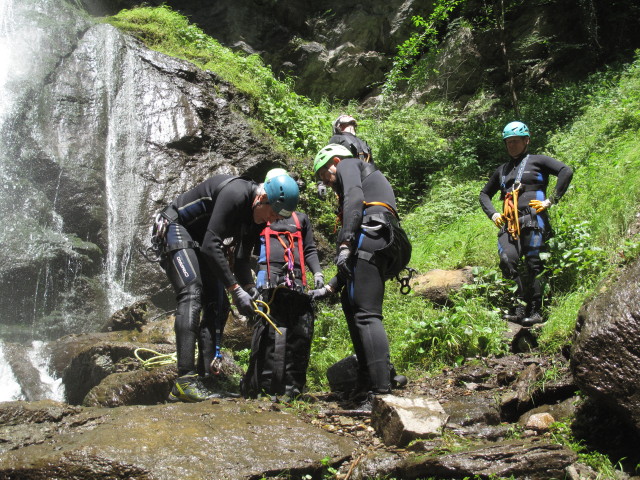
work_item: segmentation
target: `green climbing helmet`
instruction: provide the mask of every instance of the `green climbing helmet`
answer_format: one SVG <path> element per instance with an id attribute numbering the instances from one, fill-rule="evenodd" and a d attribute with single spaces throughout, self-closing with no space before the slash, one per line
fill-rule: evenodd
<path id="1" fill-rule="evenodd" d="M 329 144 L 320 150 L 316 156 L 314 160 L 313 168 L 315 173 L 317 174 L 319 170 L 327 164 L 333 157 L 349 158 L 353 157 L 353 153 L 349 149 L 342 145 L 338 144 Z"/>
<path id="2" fill-rule="evenodd" d="M 264 188 L 266 194 L 270 205 L 276 214 L 286 218 L 291 217 L 292 213 L 296 209 L 299 198 L 299 188 L 297 182 L 283 169 L 279 168 L 270 170 L 265 177 Z"/>
<path id="3" fill-rule="evenodd" d="M 530 135 L 528 127 L 524 123 L 517 121 L 513 121 L 506 125 L 503 130 L 502 135 L 504 140 L 510 137 L 517 136 L 525 137 L 529 137 Z"/>

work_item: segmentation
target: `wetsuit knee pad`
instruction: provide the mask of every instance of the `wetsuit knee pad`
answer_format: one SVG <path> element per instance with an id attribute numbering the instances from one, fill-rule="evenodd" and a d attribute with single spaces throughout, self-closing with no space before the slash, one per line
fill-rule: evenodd
<path id="1" fill-rule="evenodd" d="M 200 320 L 200 315 L 202 307 L 202 285 L 198 282 L 194 282 L 184 287 L 180 292 L 178 296 L 178 303 L 176 311 L 176 330 L 185 328 L 195 333 L 199 332 Z"/>

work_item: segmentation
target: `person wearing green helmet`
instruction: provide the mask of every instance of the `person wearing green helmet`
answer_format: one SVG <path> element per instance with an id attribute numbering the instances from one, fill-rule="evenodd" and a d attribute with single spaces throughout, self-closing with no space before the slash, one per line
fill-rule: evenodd
<path id="1" fill-rule="evenodd" d="M 373 165 L 354 157 L 351 151 L 343 145 L 329 144 L 318 152 L 314 160 L 314 171 L 326 186 L 330 187 L 338 194 L 341 226 L 337 239 L 337 255 L 335 261 L 339 273 L 325 288 L 310 292 L 315 299 L 341 289 L 341 302 L 358 363 L 358 378 L 356 391 L 352 393 L 352 398 L 363 402 L 359 409 L 369 409 L 374 396 L 391 392 L 391 367 L 388 338 L 383 323 L 382 307 L 386 280 L 393 277 L 407 265 L 411 254 L 411 245 L 399 223 L 394 192 L 386 177 Z"/>
<path id="2" fill-rule="evenodd" d="M 182 194 L 156 216 L 151 242 L 159 249 L 160 263 L 176 292 L 177 303 L 175 323 L 178 377 L 169 395 L 169 401 L 195 402 L 204 400 L 210 395 L 203 382 L 213 374 L 220 362 L 220 341 L 230 306 L 226 293 L 230 293 L 234 303 L 241 315 L 250 316 L 254 314 L 254 300 L 258 294 L 252 276 L 250 254 L 264 223 L 291 216 L 297 205 L 299 194 L 297 183 L 287 175 L 280 175 L 259 184 L 245 178 L 226 175 L 215 175 Z M 227 238 L 232 240 L 234 256 L 232 263 L 228 257 Z M 194 358 L 196 342 L 199 347 L 197 366 Z"/>
<path id="3" fill-rule="evenodd" d="M 498 248 L 500 259 L 500 267 L 504 277 L 516 281 L 515 299 L 511 308 L 505 319 L 528 327 L 543 322 L 542 309 L 542 281 L 541 276 L 544 266 L 540 254 L 546 251 L 546 243 L 552 232 L 548 212 L 549 208 L 560 200 L 569 187 L 573 174 L 572 169 L 564 163 L 544 155 L 533 155 L 528 153 L 530 138 L 529 127 L 520 121 L 513 121 L 504 127 L 502 137 L 510 160 L 498 167 L 480 193 L 479 200 L 484 212 L 499 229 L 498 236 Z M 503 211 L 498 213 L 490 199 L 499 191 L 503 202 Z M 550 176 L 557 176 L 556 187 L 551 197 L 547 198 L 547 188 Z M 522 258 L 524 258 L 527 274 L 522 278 L 519 267 Z"/>

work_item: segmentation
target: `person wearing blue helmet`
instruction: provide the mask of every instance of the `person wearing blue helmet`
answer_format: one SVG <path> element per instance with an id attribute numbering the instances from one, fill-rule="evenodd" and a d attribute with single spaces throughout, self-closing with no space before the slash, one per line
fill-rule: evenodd
<path id="1" fill-rule="evenodd" d="M 240 314 L 250 316 L 254 314 L 254 300 L 258 294 L 253 280 L 250 262 L 251 252 L 265 223 L 291 216 L 297 205 L 299 194 L 297 183 L 288 175 L 266 180 L 262 185 L 246 178 L 227 175 L 215 175 L 179 196 L 156 216 L 151 243 L 160 247 L 160 262 L 175 290 L 177 299 L 175 323 L 178 377 L 169 395 L 169 401 L 195 402 L 204 400 L 210 395 L 202 381 L 208 376 L 219 373 L 221 338 L 230 305 L 226 293 L 229 293 Z M 196 342 L 199 348 L 197 365 L 194 357 Z"/>
<path id="2" fill-rule="evenodd" d="M 291 216 L 267 224 L 261 233 L 254 252 L 257 257 L 256 285 L 262 300 L 269 304 L 269 314 L 280 333 L 265 321 L 255 323 L 252 343 L 250 361 L 241 385 L 243 395 L 250 398 L 265 394 L 284 400 L 299 397 L 304 391 L 315 320 L 314 308 L 311 299 L 307 294 L 309 288 L 320 288 L 324 286 L 324 279 L 309 217 L 303 212 L 293 211 Z M 268 172 L 264 190 L 269 192 L 274 184 L 280 186 L 280 179 L 287 179 L 287 171 L 278 167 Z M 307 272 L 313 273 L 313 281 L 307 284 Z"/>
<path id="3" fill-rule="evenodd" d="M 541 276 L 544 266 L 540 254 L 546 250 L 546 242 L 552 234 L 548 213 L 549 208 L 560 200 L 569 187 L 573 174 L 572 169 L 565 164 L 548 156 L 528 154 L 530 135 L 528 126 L 519 121 L 512 121 L 503 128 L 502 137 L 510 160 L 498 167 L 480 193 L 479 200 L 484 212 L 499 229 L 498 236 L 498 248 L 500 259 L 500 267 L 504 277 L 515 281 L 516 287 L 515 298 L 511 309 L 504 319 L 529 327 L 543 322 L 542 309 L 542 281 Z M 501 213 L 496 210 L 491 199 L 499 191 L 504 205 Z M 550 176 L 557 176 L 556 186 L 552 195 L 547 198 L 547 188 Z M 522 258 L 524 258 L 527 274 L 522 278 L 519 267 Z"/>

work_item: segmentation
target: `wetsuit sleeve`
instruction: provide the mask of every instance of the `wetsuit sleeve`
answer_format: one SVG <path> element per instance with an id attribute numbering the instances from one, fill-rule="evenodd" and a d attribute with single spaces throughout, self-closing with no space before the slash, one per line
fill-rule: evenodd
<path id="1" fill-rule="evenodd" d="M 251 256 L 257 243 L 258 231 L 252 224 L 249 232 L 242 237 L 235 259 L 234 272 L 240 285 L 255 284 L 255 281 L 251 267 Z"/>
<path id="2" fill-rule="evenodd" d="M 223 246 L 223 240 L 228 237 L 235 237 L 240 230 L 242 223 L 253 220 L 241 218 L 247 215 L 247 198 L 244 183 L 238 180 L 230 184 L 219 193 L 214 206 L 200 250 L 208 267 L 221 280 L 226 288 L 238 282 L 235 277 L 225 256 Z"/>
<path id="3" fill-rule="evenodd" d="M 339 244 L 346 243 L 353 244 L 362 222 L 364 201 L 364 196 L 359 165 L 359 160 L 353 159 L 346 159 L 338 163 L 336 173 L 338 182 L 340 183 L 343 194 L 343 226 L 338 237 Z"/>
<path id="4" fill-rule="evenodd" d="M 561 166 L 560 167 L 556 174 L 557 176 L 557 181 L 554 193 L 553 194 L 550 199 L 554 204 L 558 202 L 563 196 L 566 192 L 569 186 L 573 176 L 573 170 L 567 165 L 554 159 L 554 161 Z"/>
<path id="5" fill-rule="evenodd" d="M 307 215 L 297 213 L 301 224 L 301 230 L 303 245 L 303 251 L 305 263 L 314 274 L 322 271 L 315 242 L 313 236 L 313 231 L 311 223 Z"/>
<path id="6" fill-rule="evenodd" d="M 500 168 L 498 168 L 487 183 L 480 192 L 479 199 L 482 209 L 490 220 L 497 211 L 492 202 L 493 197 L 500 189 Z"/>

